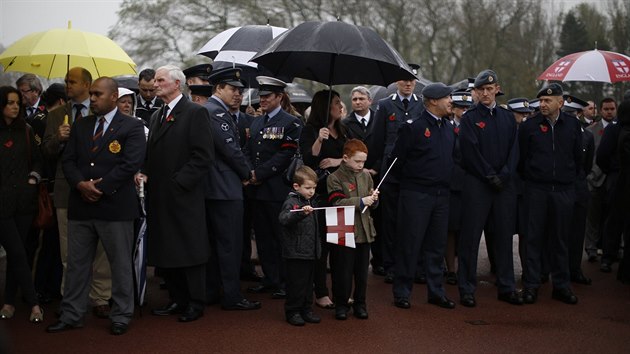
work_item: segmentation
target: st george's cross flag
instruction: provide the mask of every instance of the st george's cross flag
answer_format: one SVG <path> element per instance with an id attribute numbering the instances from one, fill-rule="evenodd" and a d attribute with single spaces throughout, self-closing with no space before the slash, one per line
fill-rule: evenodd
<path id="1" fill-rule="evenodd" d="M 348 207 L 326 208 L 326 224 L 327 228 L 326 233 L 326 239 L 328 243 L 336 244 L 342 246 L 356 248 L 354 232 L 354 228 L 355 206 L 346 206 Z"/>

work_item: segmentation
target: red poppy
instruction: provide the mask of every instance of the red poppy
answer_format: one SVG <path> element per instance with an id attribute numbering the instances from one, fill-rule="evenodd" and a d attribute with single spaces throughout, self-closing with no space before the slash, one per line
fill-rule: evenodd
<path id="1" fill-rule="evenodd" d="M 388 119 L 391 121 L 395 121 L 396 117 L 395 119 L 395 114 L 391 114 Z"/>
<path id="2" fill-rule="evenodd" d="M 475 123 L 479 128 L 484 129 L 485 127 L 485 122 L 482 121 L 480 122 Z"/>
<path id="3" fill-rule="evenodd" d="M 427 139 L 428 138 L 431 136 L 431 133 L 428 127 L 425 130 L 424 135 Z"/>
<path id="4" fill-rule="evenodd" d="M 295 204 L 294 206 L 293 204 L 293 210 L 295 210 L 300 209 L 299 205 Z"/>
<path id="5" fill-rule="evenodd" d="M 598 132 L 600 136 L 603 136 L 604 132 L 604 129 L 600 129 L 602 130 L 598 130 L 600 131 Z"/>
<path id="6" fill-rule="evenodd" d="M 171 115 L 170 115 L 166 118 L 166 122 L 174 122 L 175 120 L 175 118 Z"/>
<path id="7" fill-rule="evenodd" d="M 10 139 L 6 141 L 3 145 L 7 148 L 11 148 L 13 144 L 13 140 L 11 139 Z"/>
<path id="8" fill-rule="evenodd" d="M 352 183 L 351 182 L 348 186 L 349 191 L 354 191 L 356 189 L 356 185 Z"/>
<path id="9" fill-rule="evenodd" d="M 459 129 L 460 131 L 459 127 L 455 127 L 454 130 L 454 132 L 457 136 L 459 133 Z"/>
<path id="10" fill-rule="evenodd" d="M 542 124 L 540 126 L 540 130 L 544 133 L 546 133 L 548 131 L 548 127 L 546 125 Z"/>

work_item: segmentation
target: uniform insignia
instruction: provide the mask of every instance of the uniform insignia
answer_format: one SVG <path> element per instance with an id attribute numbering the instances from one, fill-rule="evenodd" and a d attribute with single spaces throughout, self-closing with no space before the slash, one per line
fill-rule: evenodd
<path id="1" fill-rule="evenodd" d="M 570 96 L 566 98 L 567 103 L 571 103 L 572 102 L 572 98 Z"/>
<path id="2" fill-rule="evenodd" d="M 467 101 L 468 100 L 468 96 L 464 95 L 463 94 L 461 98 L 463 101 Z"/>
<path id="3" fill-rule="evenodd" d="M 551 95 L 553 92 L 551 88 L 550 88 L 548 89 L 547 89 L 546 93 L 549 95 Z"/>
<path id="4" fill-rule="evenodd" d="M 488 78 L 488 82 L 492 83 L 493 81 L 493 76 L 489 76 Z"/>
<path id="5" fill-rule="evenodd" d="M 226 144 L 231 143 L 233 142 L 233 138 L 231 137 L 226 139 L 225 138 L 225 142 Z"/>
<path id="6" fill-rule="evenodd" d="M 224 113 L 217 113 L 216 116 L 218 117 L 222 117 L 226 114 Z"/>
<path id="7" fill-rule="evenodd" d="M 540 124 L 540 130 L 544 133 L 546 133 L 548 131 L 548 127 L 546 125 L 542 124 Z"/>
<path id="8" fill-rule="evenodd" d="M 301 127 L 300 126 L 300 124 L 296 122 L 294 122 L 293 125 L 297 128 Z"/>
<path id="9" fill-rule="evenodd" d="M 3 145 L 7 148 L 11 148 L 13 145 L 13 141 L 14 140 L 10 139 L 6 141 Z"/>
<path id="10" fill-rule="evenodd" d="M 272 165 L 271 170 L 275 172 L 277 171 L 277 168 L 274 166 L 273 167 Z"/>
<path id="11" fill-rule="evenodd" d="M 121 146 L 118 140 L 113 140 L 109 145 L 108 147 L 110 152 L 116 154 L 120 152 L 121 150 Z"/>
<path id="12" fill-rule="evenodd" d="M 413 123 L 413 120 L 412 119 L 409 119 L 405 122 L 409 124 Z"/>
<path id="13" fill-rule="evenodd" d="M 222 131 L 228 131 L 229 129 L 229 125 L 226 123 L 222 123 L 220 127 Z"/>
<path id="14" fill-rule="evenodd" d="M 426 128 L 425 129 L 424 135 L 427 139 L 428 138 L 431 136 L 431 133 L 428 127 Z"/>
<path id="15" fill-rule="evenodd" d="M 235 77 L 238 79 L 240 79 L 240 75 L 241 76 L 239 71 L 236 71 L 235 73 Z"/>
<path id="16" fill-rule="evenodd" d="M 523 103 L 524 107 L 527 107 L 525 108 L 529 107 L 529 102 L 528 101 L 524 101 Z"/>

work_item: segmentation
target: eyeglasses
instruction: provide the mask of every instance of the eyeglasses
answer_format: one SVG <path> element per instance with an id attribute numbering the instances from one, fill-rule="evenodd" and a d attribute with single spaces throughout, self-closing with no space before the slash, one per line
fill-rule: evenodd
<path id="1" fill-rule="evenodd" d="M 19 91 L 23 94 L 27 94 L 34 91 L 33 89 L 29 89 L 27 90 L 21 90 Z"/>

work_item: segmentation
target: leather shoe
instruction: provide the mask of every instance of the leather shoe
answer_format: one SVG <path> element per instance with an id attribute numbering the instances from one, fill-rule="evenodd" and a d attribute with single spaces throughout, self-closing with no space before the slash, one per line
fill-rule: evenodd
<path id="1" fill-rule="evenodd" d="M 426 275 L 419 275 L 415 277 L 414 282 L 417 284 L 426 284 L 427 282 L 427 280 Z"/>
<path id="2" fill-rule="evenodd" d="M 456 304 L 445 296 L 443 296 L 439 298 L 432 298 L 428 300 L 428 303 L 436 305 L 442 308 L 448 309 L 452 309 L 455 308 Z"/>
<path id="3" fill-rule="evenodd" d="M 126 333 L 128 329 L 128 325 L 124 323 L 118 322 L 113 322 L 111 325 L 110 329 L 110 333 L 113 335 L 121 335 Z"/>
<path id="4" fill-rule="evenodd" d="M 287 318 L 287 322 L 292 325 L 295 326 L 304 326 L 305 324 L 305 322 L 301 315 L 299 313 L 295 313 L 293 314 Z"/>
<path id="5" fill-rule="evenodd" d="M 338 306 L 335 310 L 335 319 L 340 320 L 346 320 L 347 318 L 347 311 L 345 308 L 341 308 Z"/>
<path id="6" fill-rule="evenodd" d="M 179 314 L 183 313 L 184 309 L 184 306 L 182 306 L 174 302 L 172 302 L 165 306 L 160 308 L 154 309 L 152 310 L 152 314 L 158 316 L 166 316 L 175 314 Z"/>
<path id="7" fill-rule="evenodd" d="M 605 262 L 602 262 L 600 267 L 600 271 L 606 273 L 610 273 L 612 272 L 612 268 L 610 264 Z"/>
<path id="8" fill-rule="evenodd" d="M 523 300 L 522 295 L 515 291 L 510 291 L 512 292 L 507 292 L 498 294 L 498 300 L 506 302 L 513 305 L 523 305 Z"/>
<path id="9" fill-rule="evenodd" d="M 458 280 L 457 279 L 457 274 L 454 272 L 448 272 L 446 275 L 446 283 L 450 285 L 457 285 Z"/>
<path id="10" fill-rule="evenodd" d="M 389 272 L 385 275 L 384 282 L 388 284 L 393 284 L 394 280 L 394 274 L 390 272 Z"/>
<path id="11" fill-rule="evenodd" d="M 49 333 L 56 333 L 82 327 L 82 325 L 71 325 L 61 321 L 59 321 L 47 327 L 46 331 Z"/>
<path id="12" fill-rule="evenodd" d="M 460 299 L 460 304 L 466 307 L 474 307 L 476 306 L 476 302 L 473 294 L 463 294 Z"/>
<path id="13" fill-rule="evenodd" d="M 383 266 L 373 266 L 372 269 L 372 273 L 375 275 L 381 276 L 385 276 L 386 274 L 385 270 Z"/>
<path id="14" fill-rule="evenodd" d="M 286 291 L 283 289 L 278 289 L 272 293 L 272 299 L 286 299 Z"/>
<path id="15" fill-rule="evenodd" d="M 552 293 L 552 297 L 553 299 L 561 301 L 567 304 L 577 304 L 578 300 L 578 299 L 569 288 L 564 288 L 562 289 L 553 289 Z"/>
<path id="16" fill-rule="evenodd" d="M 222 306 L 223 311 L 224 310 L 256 310 L 261 308 L 261 303 L 258 301 L 250 301 L 246 299 L 242 299 L 242 300 L 234 304 L 227 306 Z"/>
<path id="17" fill-rule="evenodd" d="M 98 305 L 93 307 L 93 315 L 99 318 L 104 319 L 110 318 L 109 317 L 111 309 L 109 305 Z"/>
<path id="18" fill-rule="evenodd" d="M 181 315 L 178 319 L 179 322 L 191 322 L 196 320 L 203 316 L 203 310 L 199 310 L 194 308 L 194 307 L 189 305 L 186 309 Z"/>
<path id="19" fill-rule="evenodd" d="M 353 309 L 353 314 L 356 318 L 361 319 L 368 319 L 368 314 L 367 310 L 363 307 L 361 306 L 355 306 Z"/>
<path id="20" fill-rule="evenodd" d="M 247 290 L 248 293 L 253 293 L 257 294 L 273 292 L 276 288 L 272 286 L 268 285 L 259 284 L 259 285 L 248 287 Z"/>
<path id="21" fill-rule="evenodd" d="M 523 302 L 525 304 L 533 304 L 537 301 L 537 297 L 538 293 L 537 289 L 531 288 L 525 288 L 522 294 Z"/>
<path id="22" fill-rule="evenodd" d="M 311 323 L 315 323 L 313 324 L 319 323 L 321 322 L 321 318 L 317 315 L 315 314 L 311 311 L 307 312 L 305 312 L 301 314 L 301 316 L 304 321 L 304 322 Z"/>
<path id="23" fill-rule="evenodd" d="M 585 285 L 590 285 L 592 284 L 592 280 L 584 275 L 582 272 L 580 272 L 571 276 L 571 282 L 572 282 Z"/>
<path id="24" fill-rule="evenodd" d="M 240 276 L 241 280 L 257 282 L 259 282 L 264 278 L 258 274 L 254 269 L 253 271 L 249 272 L 242 272 Z"/>
<path id="25" fill-rule="evenodd" d="M 404 309 L 408 309 L 412 306 L 407 298 L 397 298 L 396 300 L 395 298 L 394 304 L 396 307 Z"/>

